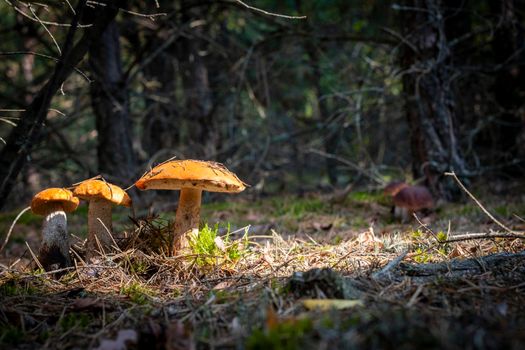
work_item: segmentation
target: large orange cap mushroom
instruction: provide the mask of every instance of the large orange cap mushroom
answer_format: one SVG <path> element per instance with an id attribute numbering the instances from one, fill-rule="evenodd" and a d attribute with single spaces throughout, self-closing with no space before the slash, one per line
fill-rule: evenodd
<path id="1" fill-rule="evenodd" d="M 57 268 L 72 266 L 69 254 L 70 244 L 69 236 L 67 230 L 67 219 L 66 214 L 75 210 L 79 204 L 79 199 L 73 195 L 72 191 L 62 188 L 48 188 L 36 194 L 32 200 L 31 205 L 32 212 L 36 214 L 45 216 L 42 231 L 43 240 L 39 252 L 39 260 L 45 270 L 53 270 Z"/>
<path id="2" fill-rule="evenodd" d="M 88 217 L 87 258 L 91 258 L 99 248 L 104 252 L 111 250 L 113 242 L 112 233 L 112 204 L 130 207 L 132 203 L 131 198 L 122 188 L 104 181 L 96 179 L 89 179 L 78 184 L 74 189 L 74 194 L 80 198 L 89 202 Z"/>
<path id="3" fill-rule="evenodd" d="M 187 246 L 187 232 L 198 232 L 200 213 L 202 191 L 235 193 L 243 191 L 247 186 L 235 174 L 231 172 L 223 165 L 219 163 L 209 161 L 191 160 L 173 160 L 161 164 L 153 168 L 135 183 L 136 187 L 142 190 L 154 189 L 181 190 L 180 196 L 173 229 L 173 233 L 174 237 L 173 242 L 172 252 Z"/>
<path id="4" fill-rule="evenodd" d="M 176 190 L 186 188 L 192 188 L 204 190 L 212 192 L 225 192 L 236 193 L 244 190 L 246 186 L 235 174 L 231 172 L 223 165 L 219 163 L 209 161 L 193 160 L 174 160 L 159 165 L 153 168 L 135 183 L 136 187 L 142 190 L 153 189 L 159 189 Z"/>

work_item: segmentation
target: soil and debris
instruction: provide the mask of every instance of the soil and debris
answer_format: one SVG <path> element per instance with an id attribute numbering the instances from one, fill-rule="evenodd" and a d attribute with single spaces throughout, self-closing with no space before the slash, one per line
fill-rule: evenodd
<path id="1" fill-rule="evenodd" d="M 83 225 L 73 220 L 75 267 L 58 273 L 36 270 L 31 252 L 38 249 L 38 221 L 31 218 L 19 223 L 0 258 L 0 349 L 73 348 L 116 349 L 235 349 L 434 348 L 525 348 L 525 258 L 523 238 L 498 238 L 451 241 L 455 233 L 497 233 L 499 228 L 471 204 L 443 206 L 419 223 L 401 224 L 392 219 L 388 201 L 374 193 L 351 193 L 342 203 L 329 203 L 320 196 L 266 198 L 248 204 L 247 199 L 204 205 L 202 239 L 192 245 L 192 252 L 168 257 L 170 215 L 129 219 L 123 214 L 120 219 L 119 251 L 88 264 L 83 261 Z M 510 200 L 495 213 L 514 231 L 523 229 L 523 206 Z"/>

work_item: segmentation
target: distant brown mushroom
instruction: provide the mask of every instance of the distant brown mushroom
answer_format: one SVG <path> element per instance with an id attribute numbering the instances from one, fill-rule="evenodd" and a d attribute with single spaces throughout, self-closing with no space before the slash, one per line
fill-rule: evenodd
<path id="1" fill-rule="evenodd" d="M 401 217 L 402 221 L 404 222 L 415 212 L 425 209 L 431 209 L 435 205 L 430 191 L 424 186 L 409 186 L 402 189 L 392 198 L 395 206 L 394 213 L 395 217 Z"/>
<path id="2" fill-rule="evenodd" d="M 136 187 L 141 190 L 157 189 L 174 190 L 181 190 L 173 230 L 173 240 L 172 253 L 187 246 L 187 232 L 198 233 L 200 216 L 201 200 L 202 191 L 238 193 L 244 190 L 246 186 L 235 174 L 231 172 L 222 164 L 210 161 L 190 160 L 174 160 L 160 164 L 152 169 L 135 183 Z"/>
<path id="3" fill-rule="evenodd" d="M 94 179 L 88 180 L 82 182 L 74 188 L 74 194 L 80 198 L 89 202 L 88 213 L 88 227 L 87 248 L 86 255 L 89 260 L 99 249 L 98 240 L 103 251 L 100 253 L 110 251 L 113 244 L 113 240 L 111 235 L 113 231 L 112 226 L 112 204 L 121 205 L 126 207 L 130 207 L 132 202 L 128 194 L 121 188 L 117 186 L 101 180 Z"/>
<path id="4" fill-rule="evenodd" d="M 63 188 L 49 188 L 36 194 L 32 200 L 31 205 L 31 209 L 34 214 L 45 216 L 42 231 L 43 239 L 42 244 L 39 250 L 39 261 L 45 270 L 54 270 L 58 268 L 68 267 L 72 265 L 69 253 L 70 245 L 70 241 L 67 229 L 67 218 L 66 213 L 74 211 L 78 207 L 79 199 L 75 197 L 71 191 Z"/>
<path id="5" fill-rule="evenodd" d="M 387 184 L 384 189 L 383 192 L 386 196 L 395 196 L 400 190 L 409 186 L 408 184 L 407 184 L 403 181 L 394 181 Z"/>

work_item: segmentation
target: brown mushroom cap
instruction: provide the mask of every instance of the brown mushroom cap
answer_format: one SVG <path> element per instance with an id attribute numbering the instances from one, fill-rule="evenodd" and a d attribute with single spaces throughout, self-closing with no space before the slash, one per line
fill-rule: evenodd
<path id="1" fill-rule="evenodd" d="M 64 212 L 70 212 L 75 211 L 79 204 L 79 198 L 75 197 L 72 192 L 64 188 L 48 188 L 36 194 L 32 200 L 31 205 L 31 209 L 34 214 L 41 215 L 46 215 L 49 207 L 58 205 L 62 207 Z"/>
<path id="2" fill-rule="evenodd" d="M 395 206 L 408 209 L 412 211 L 415 211 L 426 208 L 433 208 L 434 202 L 432 196 L 430 192 L 426 187 L 422 186 L 409 186 L 402 189 L 393 197 L 393 201 Z"/>
<path id="3" fill-rule="evenodd" d="M 177 190 L 185 188 L 192 188 L 204 190 L 212 192 L 229 192 L 236 193 L 244 190 L 246 186 L 236 175 L 231 172 L 223 165 L 219 163 L 209 161 L 191 160 L 173 160 L 159 165 L 140 178 L 135 184 L 140 190 L 155 189 Z"/>
<path id="4" fill-rule="evenodd" d="M 405 181 L 394 181 L 389 183 L 385 186 L 385 187 L 383 191 L 385 195 L 394 196 L 402 189 L 409 186 L 409 185 L 404 182 Z"/>
<path id="5" fill-rule="evenodd" d="M 131 207 L 131 199 L 127 193 L 121 188 L 115 185 L 108 183 L 104 181 L 94 179 L 96 180 L 87 180 L 81 183 L 74 189 L 73 193 L 80 198 L 85 200 L 102 199 L 110 202 L 117 205 L 121 205 L 127 207 Z"/>

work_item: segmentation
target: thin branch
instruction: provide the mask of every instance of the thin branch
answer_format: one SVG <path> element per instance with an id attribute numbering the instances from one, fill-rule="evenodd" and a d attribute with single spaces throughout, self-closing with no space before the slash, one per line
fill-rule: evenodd
<path id="1" fill-rule="evenodd" d="M 459 179 L 454 172 L 445 172 L 444 175 L 453 177 L 463 191 L 479 206 L 481 210 L 499 226 L 508 232 L 515 235 L 520 234 L 517 232 L 512 230 L 502 223 L 497 219 L 486 209 L 484 207 L 477 199 L 473 194 L 468 191 L 468 190 L 462 183 Z"/>
<path id="2" fill-rule="evenodd" d="M 289 19 L 305 19 L 308 17 L 306 16 L 292 16 L 275 13 L 269 12 L 262 9 L 251 6 L 240 0 L 236 0 L 237 3 L 243 6 L 248 9 L 267 15 L 277 17 Z"/>
<path id="3" fill-rule="evenodd" d="M 500 238 L 509 239 L 525 239 L 525 235 L 517 233 L 516 234 L 498 233 L 475 233 L 471 234 L 466 234 L 456 235 L 451 238 L 444 241 L 440 241 L 440 243 L 450 243 L 455 242 L 472 240 L 489 239 Z"/>
<path id="4" fill-rule="evenodd" d="M 23 11 L 18 7 L 14 5 L 9 1 L 7 0 L 3 0 L 17 12 L 23 16 L 31 20 L 32 21 L 39 22 L 39 21 L 25 12 Z M 60 23 L 56 22 L 44 21 L 42 19 L 41 23 L 43 23 L 47 25 L 65 27 L 70 27 L 71 25 L 72 24 L 66 23 Z M 82 24 L 78 24 L 78 28 L 87 28 L 92 26 L 92 24 L 88 24 L 84 25 Z"/>
<path id="5" fill-rule="evenodd" d="M 75 14 L 76 16 L 76 12 L 74 8 L 70 2 L 69 0 L 65 0 L 65 1 L 72 12 L 74 16 Z"/>
<path id="6" fill-rule="evenodd" d="M 11 225 L 9 229 L 2 245 L 1 247 L 0 245 L 0 252 L 4 249 L 8 242 L 14 227 L 17 222 L 22 215 L 26 212 L 32 208 L 30 207 L 26 207 L 16 216 Z"/>
<path id="7" fill-rule="evenodd" d="M 383 279 L 390 276 L 390 271 L 391 271 L 400 264 L 401 261 L 405 258 L 408 253 L 408 249 L 404 249 L 401 254 L 387 264 L 385 267 L 378 271 L 373 273 L 371 276 L 374 280 Z"/>
<path id="8" fill-rule="evenodd" d="M 129 10 L 121 8 L 120 7 L 120 11 L 139 17 L 145 17 L 151 19 L 149 20 L 153 20 L 157 17 L 167 16 L 167 13 L 161 13 L 145 14 Z"/>
<path id="9" fill-rule="evenodd" d="M 9 52 L 0 52 L 0 56 L 24 55 L 31 55 L 48 59 L 58 62 L 59 60 L 60 59 L 49 55 L 39 53 L 31 51 L 11 51 Z M 77 67 L 73 67 L 73 69 L 85 79 L 88 83 L 89 83 L 93 82 L 89 78 L 86 73 L 85 73 Z"/>
<path id="10" fill-rule="evenodd" d="M 339 161 L 339 162 L 349 166 L 355 170 L 369 178 L 375 182 L 380 183 L 378 184 L 384 185 L 384 181 L 380 178 L 369 171 L 360 167 L 356 164 L 342 157 L 319 150 L 311 148 L 305 151 L 316 154 L 323 157 L 333 159 Z"/>
<path id="11" fill-rule="evenodd" d="M 36 19 L 41 25 L 51 38 L 53 42 L 57 48 L 59 55 L 63 54 L 62 53 L 62 51 L 58 43 L 51 32 L 37 15 L 34 10 L 32 6 L 29 3 L 28 7 L 31 12 Z"/>
<path id="12" fill-rule="evenodd" d="M 429 233 L 435 238 L 438 243 L 445 243 L 442 241 L 440 241 L 436 233 L 426 224 L 422 222 L 419 218 L 416 213 L 413 213 L 413 216 L 423 229 Z"/>

